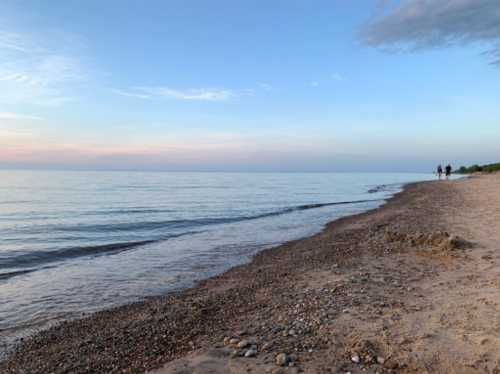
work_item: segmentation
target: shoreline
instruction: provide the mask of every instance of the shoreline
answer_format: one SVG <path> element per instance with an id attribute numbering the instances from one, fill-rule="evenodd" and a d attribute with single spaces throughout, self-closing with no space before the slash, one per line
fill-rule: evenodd
<path id="1" fill-rule="evenodd" d="M 162 373 L 175 373 L 183 367 L 186 373 L 198 370 L 209 361 L 214 373 L 272 372 L 330 372 L 314 357 L 333 352 L 336 360 L 327 367 L 354 372 L 361 362 L 367 370 L 407 370 L 418 365 L 409 359 L 401 366 L 401 359 L 390 353 L 390 344 L 375 341 L 368 326 L 386 315 L 404 315 L 415 297 L 422 298 L 419 282 L 434 279 L 439 271 L 446 271 L 451 261 L 456 267 L 463 263 L 461 242 L 454 243 L 443 233 L 449 229 L 444 210 L 435 210 L 435 201 L 458 204 L 462 197 L 455 186 L 468 184 L 467 180 L 410 183 L 377 208 L 329 222 L 320 232 L 309 237 L 288 242 L 259 252 L 249 262 L 197 283 L 194 287 L 96 313 L 84 318 L 63 323 L 28 339 L 0 365 L 0 371 L 7 373 L 23 372 L 144 372 L 164 366 Z M 353 338 L 348 332 L 354 319 L 368 325 L 356 335 L 368 334 L 370 338 Z M 276 365 L 275 359 L 278 354 L 286 354 L 285 366 Z M 415 256 L 417 251 L 425 251 L 425 256 Z M 407 262 L 411 263 L 412 272 L 405 268 Z M 252 358 L 239 357 L 246 354 Z M 440 248 L 445 243 L 449 248 Z"/>
<path id="2" fill-rule="evenodd" d="M 287 240 L 279 244 L 265 245 L 260 248 L 256 253 L 246 256 L 246 259 L 236 264 L 213 273 L 207 276 L 189 280 L 183 284 L 174 286 L 167 291 L 149 295 L 142 298 L 90 312 L 82 312 L 78 315 L 73 312 L 72 317 L 62 318 L 47 322 L 42 327 L 34 326 L 29 333 L 15 336 L 9 336 L 0 348 L 0 363 L 8 358 L 10 354 L 16 351 L 23 342 L 43 332 L 57 327 L 62 323 L 69 323 L 83 318 L 87 318 L 93 314 L 101 312 L 107 312 L 119 308 L 134 304 L 140 304 L 150 299 L 167 296 L 171 294 L 177 294 L 191 288 L 195 288 L 199 283 L 220 275 L 236 267 L 248 265 L 258 253 L 268 250 L 272 250 L 280 246 L 290 242 L 303 240 L 320 233 L 331 223 L 339 219 L 350 216 L 366 213 L 379 208 L 385 204 L 397 194 L 402 192 L 406 185 L 419 182 L 410 182 L 406 183 L 394 183 L 377 185 L 374 192 L 378 192 L 388 187 L 398 186 L 398 191 L 388 190 L 391 195 L 386 198 L 370 199 L 319 204 L 311 204 L 301 205 L 285 208 L 285 210 L 304 210 L 317 205 L 325 206 L 354 204 L 365 203 L 380 203 L 380 205 L 374 208 L 369 208 L 359 213 L 348 214 L 332 220 L 328 221 L 318 228 L 311 234 L 307 234 L 301 237 L 294 239 Z M 263 214 L 266 215 L 279 215 L 280 211 Z M 20 330 L 23 328 L 9 328 L 9 329 Z M 370 189 L 367 193 L 372 193 Z M 150 243 L 147 239 L 145 242 Z"/>
<path id="3" fill-rule="evenodd" d="M 205 276 L 203 277 L 190 279 L 179 285 L 176 285 L 165 291 L 145 296 L 144 297 L 90 312 L 72 313 L 72 316 L 66 318 L 60 317 L 55 320 L 48 320 L 41 326 L 33 325 L 30 331 L 16 336 L 11 335 L 7 337 L 0 347 L 0 362 L 8 357 L 23 341 L 32 337 L 42 332 L 58 326 L 60 323 L 70 322 L 87 317 L 97 312 L 105 312 L 132 304 L 139 304 L 151 298 L 160 297 L 181 292 L 187 289 L 195 287 L 198 283 L 219 275 L 235 267 L 245 265 L 251 262 L 254 256 L 260 252 L 278 247 L 292 241 L 302 240 L 318 234 L 324 230 L 328 224 L 346 216 L 355 215 L 360 213 L 355 213 L 329 220 L 321 226 L 314 229 L 312 233 L 301 236 L 295 239 L 289 239 L 277 244 L 267 245 L 262 245 L 258 251 L 245 257 L 243 261 L 236 261 L 236 264 Z M 250 217 L 250 219 L 277 215 L 281 215 L 285 211 L 305 210 L 320 207 L 338 205 L 345 205 L 365 203 L 380 203 L 380 206 L 368 208 L 361 213 L 364 213 L 378 208 L 383 205 L 396 194 L 401 192 L 407 184 L 419 182 L 410 182 L 406 183 L 394 183 L 377 185 L 366 192 L 370 193 L 384 191 L 391 194 L 389 197 L 383 198 L 333 202 L 333 203 L 308 204 L 292 206 L 268 213 L 264 213 L 257 217 Z M 5 330 L 20 331 L 23 327 L 10 327 Z M 395 186 L 399 189 L 396 193 L 392 189 L 386 190 L 387 187 L 393 187 Z M 145 240 L 143 244 L 148 244 L 155 240 Z M 126 245 L 135 246 L 137 242 L 123 244 Z M 104 244 L 103 247 L 112 246 L 117 244 Z M 24 273 L 24 271 L 12 272 L 18 274 Z M 94 248 L 88 246 L 83 248 Z"/>

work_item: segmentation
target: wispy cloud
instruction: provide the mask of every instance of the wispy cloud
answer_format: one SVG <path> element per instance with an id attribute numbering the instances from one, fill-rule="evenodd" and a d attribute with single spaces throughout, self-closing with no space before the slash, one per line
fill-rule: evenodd
<path id="1" fill-rule="evenodd" d="M 366 24 L 360 34 L 361 40 L 365 43 L 372 46 L 398 50 L 414 50 L 476 43 L 489 46 L 486 53 L 490 59 L 491 63 L 500 64 L 500 5 L 498 0 L 403 0 L 385 7 L 384 13 Z"/>
<path id="2" fill-rule="evenodd" d="M 144 99 L 149 99 L 160 98 L 181 100 L 194 101 L 226 101 L 236 96 L 237 95 L 235 91 L 227 89 L 213 88 L 201 88 L 179 89 L 169 88 L 171 87 L 154 86 L 156 87 L 135 87 L 129 90 L 112 90 L 118 94 L 124 96 L 134 97 Z"/>
<path id="3" fill-rule="evenodd" d="M 261 83 L 258 83 L 258 87 L 261 89 L 265 90 L 266 91 L 270 91 L 274 88 L 273 87 L 271 84 L 263 82 L 259 82 Z"/>
<path id="4" fill-rule="evenodd" d="M 72 84 L 85 81 L 88 77 L 84 69 L 78 59 L 50 49 L 37 46 L 33 37 L 22 34 L 17 34 L 0 30 L 0 103 L 21 103 L 26 102 L 43 105 L 57 106 L 72 99 L 69 87 Z"/>
<path id="5" fill-rule="evenodd" d="M 18 52 L 28 52 L 31 48 L 27 44 L 25 39 L 22 35 L 15 33 L 0 30 L 0 49 L 13 51 Z"/>
<path id="6" fill-rule="evenodd" d="M 189 101 L 227 101 L 236 98 L 255 96 L 259 91 L 272 91 L 273 87 L 271 84 L 260 82 L 256 84 L 256 88 L 235 89 L 221 88 L 193 88 L 181 89 L 163 86 L 137 86 L 126 89 L 111 89 L 115 94 L 127 97 L 142 99 L 169 99 Z"/>
<path id="7" fill-rule="evenodd" d="M 10 112 L 0 112 L 0 120 L 26 120 L 39 121 L 43 120 L 43 118 L 36 116 L 18 113 Z"/>
<path id="8" fill-rule="evenodd" d="M 331 80 L 338 82 L 343 81 L 344 79 L 341 74 L 337 73 L 332 73 L 328 78 L 322 77 L 321 76 L 319 80 L 313 80 L 309 82 L 309 86 L 315 88 L 320 86 L 321 85 L 327 85 L 331 84 Z"/>
<path id="9" fill-rule="evenodd" d="M 111 91 L 116 94 L 123 96 L 128 97 L 143 99 L 151 99 L 152 97 L 153 96 L 141 93 L 140 93 L 128 91 L 117 89 L 112 89 Z"/>

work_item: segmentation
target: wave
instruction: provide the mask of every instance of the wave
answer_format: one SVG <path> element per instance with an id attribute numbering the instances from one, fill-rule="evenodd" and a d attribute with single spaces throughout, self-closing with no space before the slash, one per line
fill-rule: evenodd
<path id="1" fill-rule="evenodd" d="M 21 204 L 32 203 L 36 201 L 24 200 L 12 200 L 10 201 L 0 201 L 0 205 L 18 204 Z"/>
<path id="2" fill-rule="evenodd" d="M 28 219 L 36 219 L 40 220 L 45 219 L 51 219 L 60 218 L 62 214 L 69 216 L 102 216 L 144 214 L 152 214 L 171 213 L 175 211 L 171 209 L 133 208 L 128 208 L 126 209 L 108 209 L 84 212 L 80 213 L 72 211 L 60 211 L 51 215 L 44 212 L 18 212 L 5 215 L 0 215 L 0 220 L 9 221 L 24 221 Z"/>
<path id="3" fill-rule="evenodd" d="M 169 209 L 161 209 L 139 208 L 128 208 L 126 209 L 110 209 L 94 211 L 84 213 L 84 215 L 107 215 L 138 214 L 142 214 L 163 213 L 170 213 L 175 210 Z"/>
<path id="4" fill-rule="evenodd" d="M 376 186 L 368 190 L 367 192 L 371 194 L 381 192 L 393 192 L 401 188 L 401 184 L 397 183 L 399 184 L 385 184 Z"/>
<path id="5" fill-rule="evenodd" d="M 37 269 L 29 269 L 27 270 L 23 270 L 8 272 L 4 273 L 0 273 L 0 280 L 5 280 L 13 277 L 30 273 L 36 270 Z"/>
<path id="6" fill-rule="evenodd" d="M 211 225 L 230 223 L 253 220 L 282 215 L 294 212 L 331 206 L 357 204 L 381 201 L 380 199 L 370 199 L 366 200 L 361 200 L 337 202 L 309 204 L 283 208 L 275 211 L 254 215 L 250 215 L 231 217 L 211 217 L 196 219 L 186 219 L 155 221 L 132 222 L 109 224 L 85 225 L 65 226 L 57 228 L 58 231 L 83 232 L 109 232 L 132 231 L 138 231 L 162 229 L 181 229 L 191 227 L 197 227 Z"/>
<path id="7" fill-rule="evenodd" d="M 29 253 L 25 253 L 12 257 L 0 259 L 0 269 L 35 266 L 53 262 L 82 257 L 116 254 L 138 247 L 182 236 L 197 233 L 192 231 L 178 234 L 165 235 L 158 239 L 138 241 L 114 243 L 90 246 L 81 246 L 65 248 L 53 251 L 34 251 Z M 0 273 L 0 280 L 3 276 L 11 273 Z M 36 268 L 29 271 L 37 270 Z"/>
<path id="8" fill-rule="evenodd" d="M 323 203 L 307 204 L 283 208 L 275 211 L 254 215 L 232 217 L 208 218 L 185 220 L 175 220 L 148 222 L 138 222 L 98 225 L 82 225 L 58 228 L 59 231 L 81 231 L 88 232 L 97 231 L 101 232 L 118 231 L 135 231 L 165 228 L 172 229 L 192 228 L 203 226 L 254 220 L 287 214 L 295 212 L 332 206 L 356 204 L 382 201 L 379 198 L 369 200 L 363 200 Z M 155 239 L 87 246 L 70 247 L 52 251 L 34 251 L 0 259 L 0 269 L 30 267 L 81 257 L 117 254 L 134 248 L 186 235 L 195 234 L 203 231 L 187 231 L 182 233 L 162 235 Z M 0 273 L 0 280 L 36 270 L 34 269 L 3 273 Z"/>
<path id="9" fill-rule="evenodd" d="M 256 218 L 263 218 L 263 217 L 279 215 L 290 213 L 296 211 L 300 211 L 325 207 L 330 206 L 345 205 L 358 204 L 372 202 L 378 202 L 382 199 L 367 199 L 365 200 L 346 201 L 340 202 L 323 203 L 309 204 L 301 205 L 282 209 L 275 212 L 266 213 L 255 217 Z"/>

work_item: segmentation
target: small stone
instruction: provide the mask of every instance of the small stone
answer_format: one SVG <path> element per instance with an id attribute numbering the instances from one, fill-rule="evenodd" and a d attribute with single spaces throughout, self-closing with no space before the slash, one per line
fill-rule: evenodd
<path id="1" fill-rule="evenodd" d="M 229 337 L 225 337 L 223 341 L 225 345 L 228 345 L 230 342 L 231 338 Z"/>
<path id="2" fill-rule="evenodd" d="M 268 342 L 267 342 L 262 345 L 262 349 L 263 351 L 267 351 L 268 349 L 272 347 L 272 343 Z"/>
<path id="3" fill-rule="evenodd" d="M 245 339 L 241 340 L 241 341 L 237 343 L 237 347 L 240 348 L 245 348 L 249 346 L 250 344 L 250 342 L 248 340 Z"/>
<path id="4" fill-rule="evenodd" d="M 241 340 L 237 338 L 233 338 L 229 340 L 229 343 L 235 345 L 233 344 L 238 344 L 240 341 Z"/>
<path id="5" fill-rule="evenodd" d="M 377 358 L 377 363 L 383 365 L 385 363 L 385 359 L 383 357 L 379 356 Z"/>
<path id="6" fill-rule="evenodd" d="M 289 360 L 289 358 L 287 354 L 285 353 L 281 353 L 276 356 L 275 361 L 278 366 L 285 366 L 288 364 Z"/>
<path id="7" fill-rule="evenodd" d="M 359 355 L 358 354 L 354 354 L 351 358 L 351 361 L 354 363 L 359 364 L 361 360 Z"/>
<path id="8" fill-rule="evenodd" d="M 399 363 L 396 361 L 391 359 L 387 361 L 386 361 L 384 365 L 386 368 L 394 370 L 398 368 L 399 367 Z"/>
<path id="9" fill-rule="evenodd" d="M 254 349 L 250 349 L 245 352 L 244 357 L 250 358 L 251 357 L 255 357 L 257 355 L 257 351 Z"/>

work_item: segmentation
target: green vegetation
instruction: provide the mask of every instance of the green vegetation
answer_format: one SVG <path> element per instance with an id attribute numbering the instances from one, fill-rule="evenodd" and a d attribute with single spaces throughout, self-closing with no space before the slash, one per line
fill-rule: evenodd
<path id="1" fill-rule="evenodd" d="M 500 163 L 492 163 L 494 164 L 480 165 L 473 165 L 469 167 L 461 166 L 457 171 L 457 173 L 462 174 L 469 174 L 479 172 L 491 173 L 500 171 Z"/>

